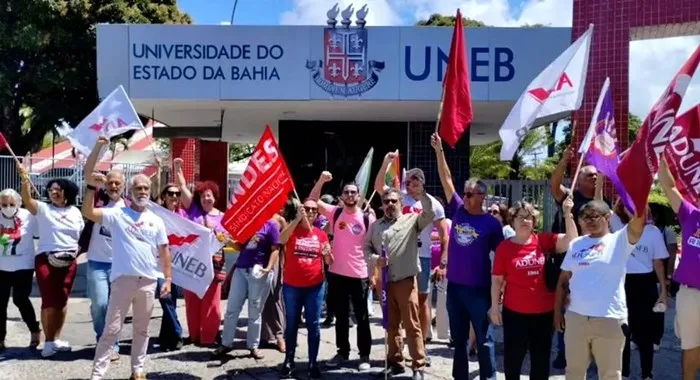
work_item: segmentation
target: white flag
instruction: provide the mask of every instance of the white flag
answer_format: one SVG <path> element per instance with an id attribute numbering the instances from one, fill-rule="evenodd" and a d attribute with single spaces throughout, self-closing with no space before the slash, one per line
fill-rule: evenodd
<path id="1" fill-rule="evenodd" d="M 113 137 L 134 129 L 143 128 L 142 124 L 135 110 L 122 86 L 121 85 L 108 96 L 85 118 L 80 123 L 76 128 L 72 129 L 65 123 L 56 129 L 61 136 L 68 138 L 74 148 L 81 153 L 88 156 L 100 136 Z"/>
<path id="2" fill-rule="evenodd" d="M 514 155 L 522 140 L 533 125 L 539 125 L 562 118 L 567 113 L 579 108 L 583 98 L 593 26 L 592 24 L 587 31 L 580 37 L 531 82 L 515 104 L 499 131 L 500 137 L 503 143 L 500 156 L 503 161 L 512 160 Z"/>
<path id="3" fill-rule="evenodd" d="M 222 245 L 211 230 L 182 217 L 150 201 L 148 208 L 163 220 L 168 238 L 172 264 L 172 279 L 175 284 L 194 293 L 199 297 L 203 298 L 214 277 L 212 255 L 222 249 Z"/>
<path id="4" fill-rule="evenodd" d="M 370 149 L 356 175 L 355 180 L 359 188 L 360 193 L 362 198 L 365 198 L 369 186 L 373 153 L 373 148 Z"/>

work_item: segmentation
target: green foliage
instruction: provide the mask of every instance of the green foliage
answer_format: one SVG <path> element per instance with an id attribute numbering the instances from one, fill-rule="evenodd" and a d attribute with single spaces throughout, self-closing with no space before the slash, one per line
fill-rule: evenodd
<path id="1" fill-rule="evenodd" d="M 96 69 L 96 25 L 100 23 L 191 23 L 190 17 L 178 10 L 176 0 L 5 0 L 1 6 L 0 19 L 0 101 L 0 131 L 6 136 L 16 153 L 21 156 L 41 148 L 46 135 L 62 119 L 75 126 L 98 104 Z"/>
<path id="2" fill-rule="evenodd" d="M 456 23 L 456 16 L 445 16 L 435 13 L 430 16 L 428 20 L 422 20 L 418 21 L 416 25 L 421 26 L 454 26 Z M 463 18 L 462 21 L 464 27 L 483 27 L 487 26 L 483 22 L 467 18 Z"/>
<path id="3" fill-rule="evenodd" d="M 636 140 L 636 137 L 642 123 L 642 121 L 638 116 L 631 114 L 629 114 L 628 126 L 628 130 L 629 144 Z"/>
<path id="4" fill-rule="evenodd" d="M 525 158 L 535 156 L 539 153 L 544 155 L 543 150 L 548 144 L 551 137 L 546 126 L 533 129 L 528 133 L 515 154 L 513 161 L 500 161 L 500 153 L 502 142 L 498 140 L 491 143 L 472 147 L 470 158 L 470 167 L 471 175 L 481 178 L 496 179 L 543 179 L 548 178 L 554 168 L 555 164 L 542 165 L 537 163 L 528 163 Z"/>
<path id="5" fill-rule="evenodd" d="M 243 160 L 251 156 L 254 150 L 255 146 L 254 144 L 236 143 L 229 143 L 229 163 Z M 157 143 L 160 149 L 165 150 L 170 150 L 170 139 L 158 139 Z"/>

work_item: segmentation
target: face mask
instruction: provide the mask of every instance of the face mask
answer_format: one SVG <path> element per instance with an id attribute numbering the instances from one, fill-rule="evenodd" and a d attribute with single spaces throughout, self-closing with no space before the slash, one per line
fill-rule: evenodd
<path id="1" fill-rule="evenodd" d="M 15 207 L 3 207 L 2 209 L 2 213 L 5 217 L 10 218 L 14 217 L 17 211 L 17 208 Z"/>

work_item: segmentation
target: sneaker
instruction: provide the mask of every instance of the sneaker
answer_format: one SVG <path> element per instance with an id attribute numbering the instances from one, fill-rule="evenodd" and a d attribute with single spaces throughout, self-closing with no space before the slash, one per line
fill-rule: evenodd
<path id="1" fill-rule="evenodd" d="M 362 356 L 360 360 L 360 363 L 358 369 L 360 372 L 364 372 L 369 371 L 371 367 L 369 357 L 367 356 Z"/>
<path id="2" fill-rule="evenodd" d="M 326 361 L 326 366 L 332 368 L 336 368 L 341 366 L 345 364 L 348 360 L 349 359 L 339 354 L 336 354 L 332 359 L 327 362 Z"/>
<path id="3" fill-rule="evenodd" d="M 413 373 L 412 380 L 424 380 L 425 376 L 424 377 L 424 372 L 419 370 L 414 370 Z"/>
<path id="4" fill-rule="evenodd" d="M 565 356 L 563 353 L 559 353 L 556 358 L 552 364 L 552 367 L 559 370 L 565 370 L 567 365 Z"/>
<path id="5" fill-rule="evenodd" d="M 56 351 L 61 352 L 70 352 L 72 349 L 71 345 L 66 341 L 65 341 L 57 339 L 53 341 L 56 348 Z"/>
<path id="6" fill-rule="evenodd" d="M 280 378 L 284 379 L 289 378 L 293 378 L 293 374 L 295 367 L 295 363 L 291 363 L 284 361 L 280 367 L 279 372 Z"/>
<path id="7" fill-rule="evenodd" d="M 329 328 L 333 326 L 334 322 L 334 318 L 330 317 L 328 317 L 323 321 L 322 326 L 322 327 L 327 328 Z"/>
<path id="8" fill-rule="evenodd" d="M 44 344 L 43 348 L 41 352 L 41 357 L 46 358 L 54 356 L 58 351 L 56 347 L 55 342 L 51 341 L 45 341 Z"/>
<path id="9" fill-rule="evenodd" d="M 654 352 L 659 352 L 660 350 L 660 345 L 658 344 L 654 344 L 653 346 Z"/>
<path id="10" fill-rule="evenodd" d="M 309 368 L 309 378 L 312 379 L 321 379 L 322 377 L 322 375 L 320 369 L 316 366 Z"/>

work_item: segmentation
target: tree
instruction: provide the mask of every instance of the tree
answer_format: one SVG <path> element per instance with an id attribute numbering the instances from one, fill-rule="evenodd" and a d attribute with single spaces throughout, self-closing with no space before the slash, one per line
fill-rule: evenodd
<path id="1" fill-rule="evenodd" d="M 637 134 L 641 126 L 642 122 L 642 120 L 637 116 L 630 113 L 629 115 L 628 124 L 628 139 L 629 137 L 628 145 L 635 141 L 636 139 Z"/>
<path id="2" fill-rule="evenodd" d="M 416 25 L 421 26 L 454 26 L 456 23 L 456 16 L 445 16 L 435 13 L 430 16 L 427 20 L 422 20 L 418 21 Z M 463 18 L 462 21 L 464 27 L 483 27 L 487 26 L 483 22 L 467 18 Z"/>
<path id="3" fill-rule="evenodd" d="M 16 153 L 21 156 L 30 151 L 40 149 L 46 135 L 62 120 L 76 126 L 98 103 L 96 68 L 96 23 L 191 23 L 190 17 L 178 9 L 176 0 L 46 0 L 39 1 L 5 0 L 0 13 L 0 95 L 0 130 L 6 137 Z"/>
<path id="4" fill-rule="evenodd" d="M 500 152 L 503 143 L 499 140 L 486 144 L 472 147 L 470 158 L 470 170 L 472 175 L 479 178 L 500 179 L 544 179 L 553 171 L 554 165 L 550 163 L 543 166 L 541 162 L 535 156 L 539 153 L 544 155 L 550 138 L 546 127 L 539 127 L 531 130 L 524 139 L 516 152 L 512 161 L 500 161 Z M 527 161 L 534 157 L 534 161 Z"/>

